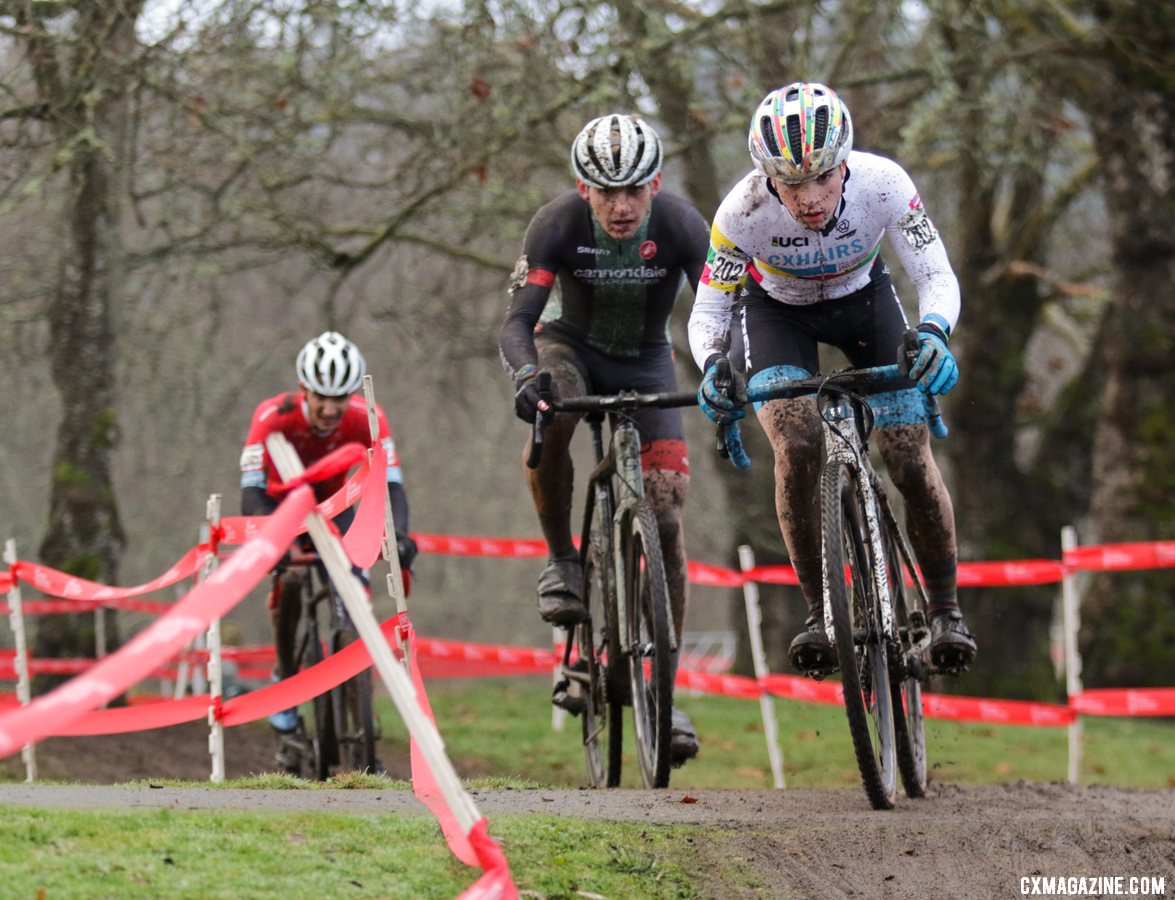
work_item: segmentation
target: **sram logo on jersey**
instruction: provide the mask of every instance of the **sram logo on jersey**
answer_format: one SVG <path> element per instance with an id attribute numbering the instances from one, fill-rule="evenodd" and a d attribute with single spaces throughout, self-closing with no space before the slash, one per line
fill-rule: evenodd
<path id="1" fill-rule="evenodd" d="M 591 247 L 587 246 L 579 246 L 575 249 L 577 254 L 595 255 L 607 255 L 610 251 L 604 248 Z"/>
<path id="2" fill-rule="evenodd" d="M 574 270 L 575 277 L 594 282 L 608 282 L 645 283 L 664 279 L 668 274 L 668 267 L 638 266 L 636 267 L 589 269 L 578 269 Z"/>

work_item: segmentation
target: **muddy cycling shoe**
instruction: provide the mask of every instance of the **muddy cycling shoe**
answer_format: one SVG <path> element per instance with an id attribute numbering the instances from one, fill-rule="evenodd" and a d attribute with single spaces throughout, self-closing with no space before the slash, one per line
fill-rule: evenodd
<path id="1" fill-rule="evenodd" d="M 977 651 L 977 646 L 973 636 L 967 627 L 959 610 L 952 609 L 939 611 L 932 614 L 930 627 L 931 633 L 930 654 L 933 665 L 950 674 L 957 674 L 968 667 L 974 661 Z"/>
<path id="2" fill-rule="evenodd" d="M 578 559 L 551 560 L 541 574 L 538 583 L 538 609 L 543 620 L 557 626 L 570 627 L 584 620 L 587 614 L 582 599 L 582 571 Z"/>
<path id="3" fill-rule="evenodd" d="M 282 746 L 275 755 L 275 760 L 282 770 L 290 774 L 297 775 L 301 775 L 300 757 L 296 750 L 290 747 Z"/>
<path id="4" fill-rule="evenodd" d="M 675 767 L 680 767 L 690 760 L 697 756 L 699 749 L 699 742 L 694 728 L 687 714 L 680 709 L 674 708 L 672 714 L 670 749 L 671 765 Z"/>
<path id="5" fill-rule="evenodd" d="M 806 625 L 806 629 L 794 638 L 789 647 L 788 654 L 792 666 L 803 674 L 818 680 L 836 672 L 838 668 L 838 661 L 834 650 L 826 634 L 822 623 L 813 618 L 808 618 Z"/>

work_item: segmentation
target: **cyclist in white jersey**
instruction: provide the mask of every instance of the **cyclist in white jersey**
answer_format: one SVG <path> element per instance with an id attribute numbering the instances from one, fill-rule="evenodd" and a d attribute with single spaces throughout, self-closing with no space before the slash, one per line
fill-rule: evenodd
<path id="1" fill-rule="evenodd" d="M 959 371 L 947 344 L 960 312 L 960 290 L 943 245 L 908 174 L 891 159 L 852 150 L 852 125 L 848 109 L 832 90 L 822 84 L 798 82 L 770 92 L 753 114 L 748 143 L 755 168 L 730 191 L 714 216 L 710 248 L 689 323 L 691 350 L 704 375 L 698 402 L 713 421 L 728 422 L 744 415 L 715 384 L 716 360 L 732 352 L 732 324 L 736 321 L 733 368 L 745 371 L 751 387 L 768 380 L 805 377 L 820 370 L 818 344 L 836 346 L 855 368 L 893 364 L 908 325 L 880 252 L 884 237 L 918 292 L 921 350 L 911 373 L 912 387 L 894 393 L 876 424 L 877 444 L 892 480 L 906 502 L 906 525 L 929 593 L 933 662 L 954 671 L 971 664 L 977 649 L 957 604 L 957 551 L 952 503 L 930 449 L 922 393 L 945 394 L 955 385 Z M 822 458 L 822 432 L 810 397 L 757 404 L 757 415 L 772 445 L 775 459 L 776 504 L 782 535 L 810 612 L 805 629 L 788 648 L 790 661 L 799 671 L 821 673 L 837 666 L 823 627 L 818 473 Z"/>

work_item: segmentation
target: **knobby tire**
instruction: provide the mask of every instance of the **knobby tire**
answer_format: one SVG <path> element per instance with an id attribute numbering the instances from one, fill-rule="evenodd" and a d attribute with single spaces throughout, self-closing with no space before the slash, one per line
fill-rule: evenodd
<path id="1" fill-rule="evenodd" d="M 590 782 L 593 787 L 619 787 L 621 778 L 624 698 L 627 688 L 626 675 L 623 671 L 619 629 L 617 625 L 616 579 L 612 549 L 612 524 L 613 496 L 609 486 L 602 485 L 595 489 L 587 535 L 580 550 L 588 620 L 577 627 L 581 657 L 589 659 L 590 697 L 582 720 L 585 754 Z"/>
<path id="2" fill-rule="evenodd" d="M 824 469 L 821 488 L 824 565 L 834 633 L 834 642 L 839 663 L 847 718 L 864 789 L 874 809 L 890 809 L 895 805 L 897 780 L 894 720 L 885 641 L 882 632 L 878 599 L 872 578 L 864 512 L 857 489 L 857 472 L 845 462 L 829 462 Z"/>
<path id="3" fill-rule="evenodd" d="M 308 735 L 311 751 L 309 762 L 312 775 L 316 780 L 325 781 L 329 776 L 331 766 L 338 763 L 338 748 L 335 736 L 334 717 L 330 692 L 328 691 L 312 698 L 312 720 L 308 725 Z M 311 668 L 323 660 L 323 652 L 316 619 L 305 611 L 299 623 L 298 649 L 299 672 Z M 307 579 L 308 587 L 311 579 Z"/>
<path id="4" fill-rule="evenodd" d="M 644 785 L 648 788 L 668 788 L 670 774 L 673 685 L 673 662 L 671 654 L 669 599 L 657 523 L 650 504 L 642 499 L 628 514 L 622 534 L 627 605 L 623 644 L 628 660 L 637 754 Z"/>
<path id="5" fill-rule="evenodd" d="M 377 769 L 376 748 L 377 735 L 372 704 L 372 672 L 369 667 L 334 688 L 331 693 L 336 716 L 335 729 L 339 747 L 339 764 L 342 769 L 360 772 L 373 772 Z M 336 654 L 359 637 L 353 629 L 345 628 L 337 631 L 333 643 L 332 652 Z"/>
<path id="6" fill-rule="evenodd" d="M 911 631 L 910 611 L 915 592 L 906 588 L 905 577 L 907 573 L 897 546 L 900 536 L 891 535 L 888 529 L 896 526 L 887 522 L 885 534 L 890 591 L 899 636 L 901 640 L 900 659 L 896 660 L 891 685 L 897 760 L 899 771 L 907 796 L 917 798 L 926 797 L 927 775 L 927 762 L 922 701 L 922 681 L 910 672 L 906 662 Z M 918 572 L 908 572 L 911 578 L 918 579 Z"/>
<path id="7" fill-rule="evenodd" d="M 590 786 L 594 787 L 617 786 L 619 782 L 620 753 L 620 724 L 614 721 L 616 711 L 608 704 L 606 626 L 609 620 L 607 610 L 608 602 L 604 580 L 606 576 L 601 563 L 601 552 L 597 542 L 592 540 L 583 556 L 583 583 L 589 618 L 575 627 L 578 659 L 587 667 L 587 684 L 581 688 L 586 694 L 581 720 L 583 742 Z"/>

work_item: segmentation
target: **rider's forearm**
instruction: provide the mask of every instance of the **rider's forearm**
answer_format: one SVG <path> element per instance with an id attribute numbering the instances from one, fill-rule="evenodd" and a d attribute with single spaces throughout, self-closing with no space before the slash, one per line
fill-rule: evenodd
<path id="1" fill-rule="evenodd" d="M 526 285 L 514 291 L 505 321 L 499 334 L 499 346 L 500 356 L 507 373 L 513 378 L 516 371 L 526 364 L 537 364 L 537 355 L 534 342 L 534 330 L 549 295 L 549 289 L 534 285 Z"/>
<path id="2" fill-rule="evenodd" d="M 932 315 L 940 317 L 946 324 L 946 334 L 952 333 L 960 316 L 961 300 L 959 283 L 950 263 L 944 244 L 934 231 L 934 240 L 917 251 L 904 240 L 894 242 L 899 259 L 917 292 L 919 312 L 919 322 L 924 322 Z"/>
<path id="3" fill-rule="evenodd" d="M 730 327 L 735 293 L 723 291 L 705 284 L 698 284 L 696 297 L 688 323 L 688 333 L 692 355 L 700 371 L 705 371 L 707 362 L 715 354 L 725 355 L 729 349 L 730 337 Z"/>

